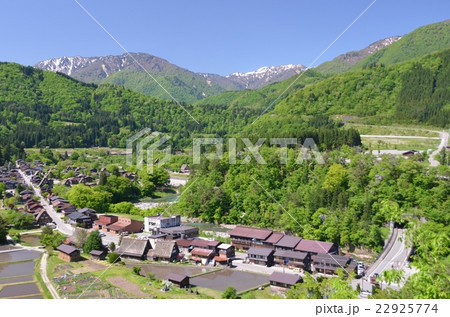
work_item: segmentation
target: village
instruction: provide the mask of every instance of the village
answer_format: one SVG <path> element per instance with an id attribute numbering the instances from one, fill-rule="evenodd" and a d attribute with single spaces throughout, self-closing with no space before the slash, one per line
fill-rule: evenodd
<path id="1" fill-rule="evenodd" d="M 44 173 L 44 165 L 38 161 L 31 163 L 18 159 L 16 168 L 2 169 L 2 180 L 7 185 L 6 197 L 13 197 L 17 188 L 27 188 L 18 192 L 18 201 L 15 210 L 19 213 L 33 215 L 35 227 L 48 227 L 60 232 L 66 237 L 55 249 L 59 260 L 70 263 L 68 267 L 87 261 L 97 268 L 107 263 L 111 253 L 118 254 L 113 263 L 122 263 L 130 269 L 137 266 L 143 269 L 148 274 L 155 274 L 175 287 L 187 289 L 198 288 L 211 289 L 224 292 L 229 286 L 241 291 L 270 289 L 270 296 L 276 295 L 283 296 L 289 288 L 301 282 L 305 272 L 316 275 L 335 276 L 340 268 L 347 275 L 363 275 L 364 263 L 358 262 L 349 255 L 342 255 L 338 246 L 332 243 L 305 239 L 266 228 L 247 227 L 238 225 L 229 230 L 219 241 L 213 238 L 200 236 L 199 228 L 183 223 L 181 215 L 155 215 L 144 217 L 143 221 L 134 220 L 124 215 L 102 214 L 91 208 L 77 208 L 66 199 L 51 193 L 55 182 L 51 169 Z M 78 231 L 97 232 L 102 241 L 101 247 L 85 254 L 76 241 Z M 95 185 L 97 170 L 91 170 L 87 176 L 83 168 L 73 168 L 74 176 L 65 180 L 63 184 L 70 187 L 79 183 Z M 189 174 L 189 168 L 185 163 L 181 168 L 181 172 Z M 60 281 L 61 276 L 67 276 L 67 271 L 60 271 L 64 275 L 56 276 L 53 282 Z M 122 171 L 124 177 L 132 178 L 136 175 Z M 191 266 L 195 268 L 203 268 L 199 277 L 197 270 L 188 270 Z"/>

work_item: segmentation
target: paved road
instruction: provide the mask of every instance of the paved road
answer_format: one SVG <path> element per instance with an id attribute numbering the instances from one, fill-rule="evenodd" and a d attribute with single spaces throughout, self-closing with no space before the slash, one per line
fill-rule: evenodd
<path id="1" fill-rule="evenodd" d="M 26 176 L 24 172 L 19 169 L 19 172 L 25 181 L 27 185 L 28 186 L 32 188 L 35 193 L 35 195 L 39 197 L 41 205 L 43 206 L 49 215 L 56 224 L 58 230 L 64 234 L 69 236 L 73 236 L 74 230 L 69 224 L 64 223 L 64 222 L 61 218 L 61 217 L 55 210 L 52 205 L 49 205 L 45 199 L 43 197 L 39 188 L 33 185 L 30 180 L 30 177 Z"/>
<path id="2" fill-rule="evenodd" d="M 402 139 L 426 139 L 433 140 L 442 139 L 439 137 L 433 137 L 415 136 L 404 136 L 386 135 L 360 135 L 360 137 L 365 138 L 383 138 Z"/>
<path id="3" fill-rule="evenodd" d="M 372 284 L 370 284 L 369 278 L 376 273 L 381 275 L 383 271 L 394 269 L 399 269 L 407 271 L 406 264 L 408 258 L 411 252 L 411 248 L 407 247 L 405 243 L 405 239 L 406 229 L 399 229 L 395 228 L 392 233 L 392 237 L 390 242 L 376 262 L 366 271 L 366 276 L 361 279 L 353 281 L 354 287 L 358 282 L 361 286 L 361 291 L 370 291 L 372 287 Z"/>
<path id="4" fill-rule="evenodd" d="M 434 159 L 434 156 L 438 154 L 442 149 L 443 148 L 448 145 L 449 133 L 447 132 L 439 132 L 441 140 L 441 142 L 437 149 L 438 150 L 436 150 L 430 154 L 429 161 L 431 166 L 437 166 L 441 163 L 440 162 Z"/>

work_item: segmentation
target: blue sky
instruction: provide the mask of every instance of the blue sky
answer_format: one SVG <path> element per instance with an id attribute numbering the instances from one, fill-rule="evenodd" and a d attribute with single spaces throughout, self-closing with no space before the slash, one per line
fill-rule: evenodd
<path id="1" fill-rule="evenodd" d="M 198 72 L 207 72 L 225 75 L 235 71 L 248 72 L 267 65 L 298 64 L 309 65 L 373 0 L 259 1 L 170 0 L 166 1 L 77 0 L 130 52 L 145 52 L 164 58 L 177 65 Z M 87 56 L 120 55 L 124 51 L 72 0 L 32 0 L 10 1 L 0 0 L 0 60 L 32 65 L 39 61 L 55 57 L 80 55 Z M 379 39 L 394 35 L 403 35 L 420 26 L 449 19 L 450 1 L 442 0 L 378 0 L 318 61 L 315 65 L 348 51 L 360 49 Z"/>

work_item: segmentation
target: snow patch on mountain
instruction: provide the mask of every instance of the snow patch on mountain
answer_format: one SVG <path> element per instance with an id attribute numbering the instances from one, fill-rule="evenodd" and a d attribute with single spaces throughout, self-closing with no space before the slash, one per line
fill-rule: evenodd
<path id="1" fill-rule="evenodd" d="M 240 84 L 244 87 L 248 89 L 256 89 L 271 83 L 281 81 L 300 73 L 306 70 L 305 66 L 300 64 L 296 65 L 292 64 L 287 65 L 273 66 L 265 66 L 260 68 L 255 71 L 247 72 L 246 73 L 236 72 L 225 77 L 230 79 Z"/>

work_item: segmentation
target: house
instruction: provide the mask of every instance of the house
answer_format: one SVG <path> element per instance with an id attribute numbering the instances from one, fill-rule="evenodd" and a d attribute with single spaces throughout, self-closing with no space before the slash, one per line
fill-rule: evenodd
<path id="1" fill-rule="evenodd" d="M 269 278 L 271 294 L 273 295 L 275 294 L 279 294 L 283 295 L 286 291 L 298 283 L 302 283 L 302 279 L 299 275 L 295 274 L 286 273 L 278 272 L 273 272 Z"/>
<path id="2" fill-rule="evenodd" d="M 191 256 L 190 260 L 195 263 L 200 263 L 203 265 L 207 265 L 213 258 L 215 254 L 213 250 L 198 248 L 194 248 L 191 252 Z"/>
<path id="3" fill-rule="evenodd" d="M 78 211 L 78 212 L 83 214 L 91 218 L 92 222 L 96 220 L 97 220 L 97 215 L 95 210 L 88 208 L 83 208 L 79 210 Z"/>
<path id="4" fill-rule="evenodd" d="M 332 243 L 313 240 L 302 239 L 297 245 L 295 248 L 295 251 L 307 252 L 311 255 L 322 253 L 336 254 L 338 251 L 338 247 L 334 244 Z"/>
<path id="5" fill-rule="evenodd" d="M 106 227 L 118 221 L 118 216 L 106 215 L 101 215 L 98 220 L 95 220 L 93 226 L 94 230 L 108 231 Z"/>
<path id="6" fill-rule="evenodd" d="M 180 251 L 187 254 L 188 253 L 192 250 L 191 245 L 191 241 L 193 240 L 180 239 L 175 241 Z"/>
<path id="7" fill-rule="evenodd" d="M 105 260 L 107 253 L 107 251 L 105 250 L 92 250 L 90 253 L 90 258 L 93 260 Z"/>
<path id="8" fill-rule="evenodd" d="M 213 250 L 216 252 L 217 252 L 217 247 L 222 243 L 219 241 L 214 240 L 196 239 L 192 239 L 194 240 L 190 240 L 190 246 L 195 247 L 206 249 Z"/>
<path id="9" fill-rule="evenodd" d="M 148 236 L 148 239 L 153 249 L 155 246 L 156 241 L 166 240 L 167 236 L 167 234 L 158 234 L 154 235 Z"/>
<path id="10" fill-rule="evenodd" d="M 241 226 L 236 226 L 230 233 L 231 243 L 235 248 L 240 249 L 247 250 L 252 247 L 263 247 L 263 242 L 271 235 L 273 231 L 269 229 L 257 228 Z"/>
<path id="11" fill-rule="evenodd" d="M 327 254 L 319 253 L 319 254 L 312 256 L 312 264 L 311 271 L 315 272 L 327 274 L 336 274 L 336 270 L 340 268 L 344 268 L 351 262 L 351 258 L 343 256 Z"/>
<path id="12" fill-rule="evenodd" d="M 59 252 L 58 257 L 63 260 L 69 262 L 73 262 L 77 261 L 81 259 L 80 252 L 78 249 L 72 246 L 64 244 L 62 244 L 55 249 Z"/>
<path id="13" fill-rule="evenodd" d="M 117 221 L 111 224 L 106 226 L 107 232 L 109 232 L 115 234 L 132 233 L 136 233 L 142 231 L 143 223 L 144 222 L 133 220 L 128 218 L 122 217 L 118 217 Z"/>
<path id="14" fill-rule="evenodd" d="M 150 257 L 155 261 L 164 261 L 171 262 L 176 261 L 179 253 L 179 250 L 177 245 L 175 241 L 156 241 L 155 244 L 154 250 L 150 250 L 149 253 Z"/>
<path id="15" fill-rule="evenodd" d="M 166 278 L 167 280 L 171 282 L 176 286 L 180 288 L 188 287 L 189 285 L 189 277 L 185 275 L 182 275 L 174 273 L 169 273 Z"/>
<path id="16" fill-rule="evenodd" d="M 415 150 L 410 150 L 405 152 L 404 153 L 403 151 L 402 156 L 406 158 L 411 157 L 418 153 L 420 153 L 419 151 Z"/>
<path id="17" fill-rule="evenodd" d="M 117 252 L 123 257 L 131 258 L 135 259 L 144 260 L 147 258 L 147 254 L 151 247 L 149 241 L 145 239 L 139 239 L 124 237 L 121 242 L 120 246 Z"/>
<path id="18" fill-rule="evenodd" d="M 41 181 L 38 186 L 40 188 L 41 192 L 48 192 L 52 190 L 53 186 L 53 180 L 48 179 L 48 177 L 44 177 Z"/>
<path id="19" fill-rule="evenodd" d="M 53 220 L 48 214 L 45 209 L 44 209 L 35 215 L 35 221 L 38 226 L 44 226 L 48 223 L 52 222 Z"/>
<path id="20" fill-rule="evenodd" d="M 274 254 L 274 260 L 276 265 L 282 266 L 286 266 L 308 271 L 310 270 L 310 257 L 309 253 L 286 250 L 276 250 Z"/>
<path id="21" fill-rule="evenodd" d="M 91 228 L 92 226 L 92 219 L 88 216 L 81 213 L 77 211 L 73 212 L 68 215 L 68 223 L 72 225 L 73 226 L 78 225 L 85 228 Z"/>
<path id="22" fill-rule="evenodd" d="M 248 249 L 247 254 L 249 262 L 256 264 L 264 265 L 269 267 L 273 265 L 274 261 L 274 251 L 273 249 L 265 248 L 260 248 L 250 247 L 252 248 Z"/>
<path id="23" fill-rule="evenodd" d="M 267 248 L 270 248 L 275 249 L 274 244 L 275 244 L 283 238 L 284 234 L 279 232 L 274 232 L 264 241 L 263 242 L 263 246 Z"/>
<path id="24" fill-rule="evenodd" d="M 222 243 L 217 247 L 218 249 L 219 256 L 223 255 L 224 256 L 229 258 L 233 258 L 235 255 L 235 247 L 229 244 Z"/>
<path id="25" fill-rule="evenodd" d="M 72 213 L 77 211 L 77 208 L 75 206 L 68 204 L 64 204 L 59 208 L 59 212 L 60 210 L 64 216 L 67 216 L 71 214 Z"/>
<path id="26" fill-rule="evenodd" d="M 165 217 L 158 215 L 156 216 L 144 217 L 144 231 L 147 232 L 151 232 L 155 234 L 159 233 L 159 229 L 164 228 L 168 228 L 172 227 L 181 226 L 181 217 L 180 215 L 176 215 L 169 217 Z"/>
<path id="27" fill-rule="evenodd" d="M 168 235 L 167 239 L 182 239 L 189 238 L 198 237 L 199 233 L 199 229 L 197 227 L 187 226 L 175 226 L 177 227 L 163 228 L 160 229 L 160 233 L 166 234 Z"/>
<path id="28" fill-rule="evenodd" d="M 63 181 L 63 185 L 68 186 L 66 187 L 71 187 L 71 186 L 79 184 L 79 182 L 78 178 L 74 177 L 70 177 Z"/>
<path id="29" fill-rule="evenodd" d="M 180 173 L 187 174 L 191 173 L 190 172 L 190 170 L 188 164 L 182 164 L 181 168 L 180 169 Z"/>
<path id="30" fill-rule="evenodd" d="M 301 237 L 297 237 L 288 235 L 284 235 L 278 242 L 274 244 L 275 249 L 278 250 L 291 250 L 293 251 L 298 244 L 302 239 Z"/>
<path id="31" fill-rule="evenodd" d="M 235 247 L 229 244 L 221 244 L 217 247 L 218 251 L 218 255 L 213 258 L 214 261 L 222 265 L 228 265 L 230 264 L 232 260 L 231 260 L 235 255 Z"/>

